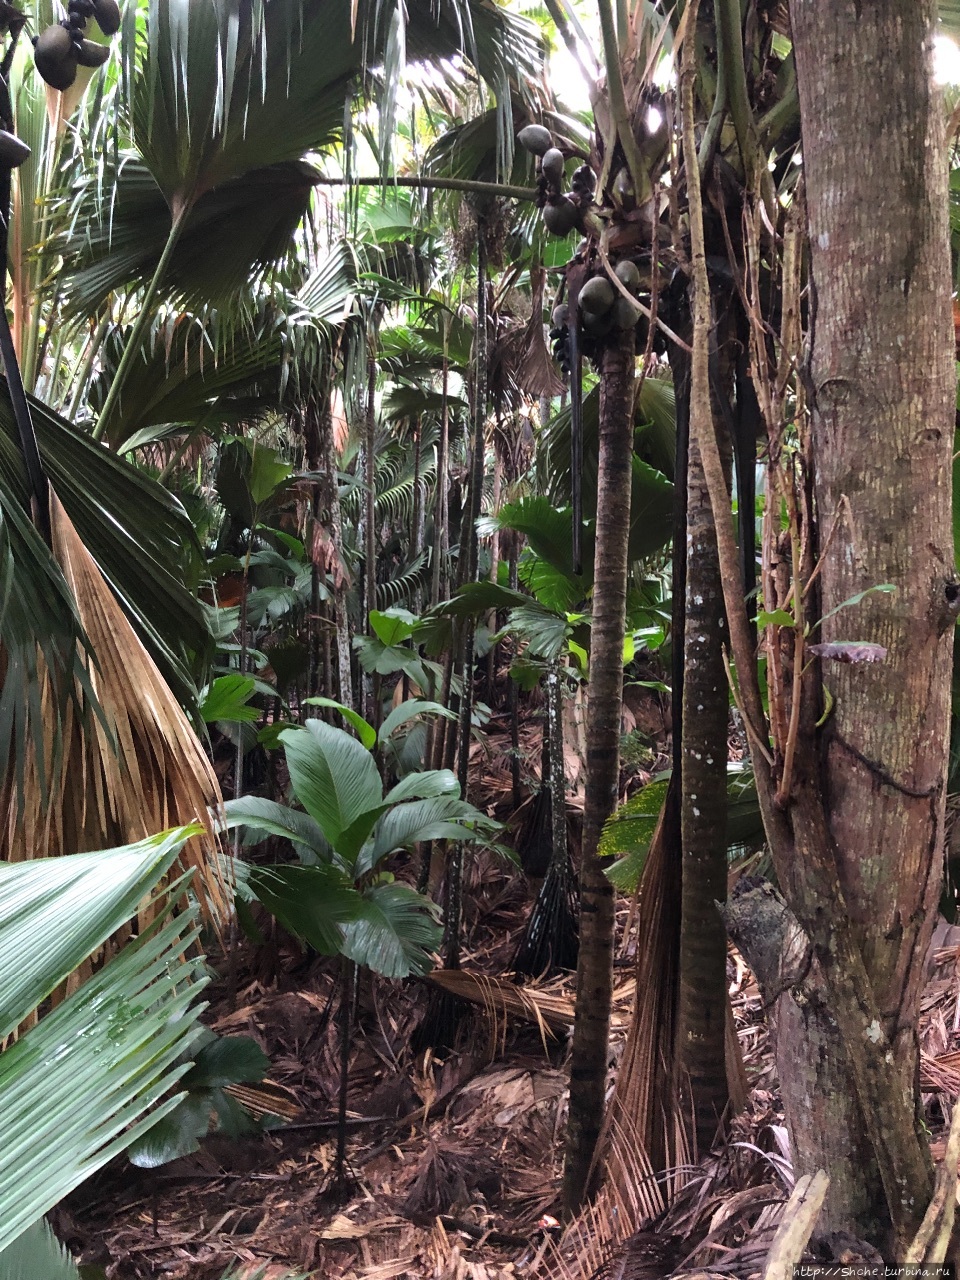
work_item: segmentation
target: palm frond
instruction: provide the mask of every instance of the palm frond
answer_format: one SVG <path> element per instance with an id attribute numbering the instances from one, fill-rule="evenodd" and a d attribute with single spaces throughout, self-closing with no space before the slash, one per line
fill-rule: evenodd
<path id="1" fill-rule="evenodd" d="M 296 160 L 255 169 L 197 197 L 167 266 L 164 286 L 186 306 L 227 301 L 237 294 L 245 296 L 270 267 L 289 255 L 295 232 L 307 212 L 318 174 L 312 167 Z M 145 163 L 134 155 L 124 155 L 85 174 L 73 195 L 70 229 L 49 244 L 49 253 L 63 257 L 64 314 L 72 320 L 96 314 L 113 293 L 146 285 L 154 274 L 170 234 L 170 212 L 165 195 Z"/>
<path id="2" fill-rule="evenodd" d="M 386 582 L 380 582 L 377 586 L 377 608 L 384 609 L 411 603 L 416 592 L 426 590 L 429 584 L 430 570 L 430 557 L 425 551 L 413 559 Z"/>
<path id="3" fill-rule="evenodd" d="M 43 465 L 66 512 L 168 682 L 186 706 L 197 697 L 193 671 L 208 659 L 211 641 L 202 608 L 189 589 L 198 585 L 204 561 L 194 529 L 177 500 L 149 477 L 94 442 L 40 402 L 32 400 L 31 407 Z M 0 393 L 0 504 L 8 483 L 26 492 L 25 473 L 9 397 Z M 33 591 L 42 591 L 42 579 L 38 576 Z"/>
<path id="4" fill-rule="evenodd" d="M 233 328 L 223 350 L 218 350 L 218 316 L 200 317 L 172 314 L 164 317 L 126 376 L 116 425 L 120 437 L 110 441 L 122 453 L 165 437 L 177 429 L 201 430 L 208 435 L 240 423 L 251 422 L 280 407 L 282 338 L 273 319 L 262 315 L 252 324 Z M 116 330 L 101 348 L 99 376 L 92 383 L 88 399 L 92 408 L 99 413 L 120 359 L 127 334 Z"/>
<path id="5" fill-rule="evenodd" d="M 169 920 L 167 906 L 156 913 L 156 923 L 0 1055 L 0 1120 L 5 1134 L 0 1169 L 0 1266 L 11 1260 L 4 1252 L 60 1199 L 132 1141 L 179 1099 L 173 1098 L 145 1116 L 191 1064 L 183 1061 L 196 1033 L 195 997 L 206 981 L 200 957 L 186 959 L 198 935 L 195 907 Z M 44 864 L 0 865 L 0 947 L 14 984 L 5 988 L 0 1034 L 6 1036 L 34 1011 L 44 996 L 61 983 L 100 946 L 169 869 L 189 832 L 181 829 L 128 848 L 71 857 Z"/>
<path id="6" fill-rule="evenodd" d="M 33 859 L 138 839 L 175 824 L 199 822 L 203 833 L 187 842 L 183 855 L 185 864 L 197 870 L 197 889 L 208 914 L 214 921 L 225 917 L 230 897 L 222 879 L 214 824 L 222 802 L 216 777 L 181 708 L 132 627 L 59 500 L 54 496 L 50 505 L 54 553 L 73 594 L 79 618 L 96 656 L 96 666 L 87 675 L 100 712 L 83 725 L 73 704 L 67 704 L 61 751 L 57 750 L 51 681 L 42 682 L 43 707 L 48 710 L 43 759 L 27 758 L 21 779 L 8 776 L 2 820 L 13 859 Z M 49 794 L 40 779 L 50 778 Z"/>

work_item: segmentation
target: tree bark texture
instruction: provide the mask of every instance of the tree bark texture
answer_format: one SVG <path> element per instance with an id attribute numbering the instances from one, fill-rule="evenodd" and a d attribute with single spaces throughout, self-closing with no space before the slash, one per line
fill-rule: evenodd
<path id="1" fill-rule="evenodd" d="M 352 648 L 347 603 L 346 583 L 340 581 L 343 563 L 342 540 L 342 521 L 339 494 L 339 485 L 333 439 L 333 426 L 329 397 L 325 396 L 317 408 L 320 454 L 322 462 L 322 498 L 329 515 L 329 530 L 335 564 L 331 591 L 336 629 L 337 673 L 337 696 L 342 704 L 354 707 L 354 695 L 351 660 Z"/>
<path id="2" fill-rule="evenodd" d="M 601 374 L 597 522 L 587 722 L 587 775 L 584 806 L 581 873 L 580 939 L 577 991 L 577 1010 L 572 1047 L 569 1111 L 564 1174 L 564 1198 L 568 1210 L 575 1210 L 584 1199 L 592 1156 L 603 1120 L 613 972 L 614 894 L 596 852 L 603 825 L 616 806 L 618 796 L 623 647 L 626 612 L 627 564 L 632 474 L 635 342 L 632 332 L 619 335 L 605 351 Z"/>
<path id="3" fill-rule="evenodd" d="M 698 445 L 690 441 L 687 486 L 687 556 L 681 774 L 682 905 L 678 1066 L 688 1085 L 698 1147 L 703 1152 L 711 1148 L 729 1100 L 726 1063 L 726 933 L 715 903 L 726 899 L 727 877 L 726 820 L 727 799 L 726 780 L 728 701 L 723 655 L 725 634 L 723 597 L 715 530 Z"/>
<path id="4" fill-rule="evenodd" d="M 824 1167 L 823 1133 L 841 1134 L 846 1150 L 844 1159 L 831 1166 L 831 1194 L 817 1227 L 819 1235 L 857 1225 L 862 1233 L 878 1240 L 885 1233 L 883 1189 L 867 1134 L 839 1030 L 809 941 L 781 895 L 767 882 L 745 878 L 739 881 L 722 913 L 729 933 L 752 969 L 762 995 L 776 1060 L 795 1171 L 809 1172 Z M 850 1178 L 848 1170 L 858 1168 L 863 1176 Z"/>
<path id="5" fill-rule="evenodd" d="M 808 359 L 804 377 L 810 414 L 821 556 L 821 628 L 816 641 L 864 641 L 883 646 L 887 655 L 876 664 L 823 662 L 823 684 L 833 699 L 812 773 L 802 785 L 822 796 L 827 832 L 805 818 L 811 796 L 799 801 L 792 821 L 801 858 L 825 837 L 834 850 L 839 885 L 880 1020 L 877 1043 L 896 1071 L 895 1106 L 882 1117 L 881 1130 L 903 1150 L 903 1126 L 914 1121 L 917 1066 L 916 1026 L 925 955 L 933 926 L 942 855 L 952 629 L 955 616 L 950 474 L 955 396 L 951 330 L 946 161 L 941 98 L 931 79 L 934 0 L 877 0 L 866 14 L 859 0 L 791 0 L 791 14 L 800 96 L 810 244 Z M 838 1187 L 872 1178 L 851 1136 L 824 1125 L 809 1158 L 831 1171 L 826 1219 L 839 1216 Z M 901 1228 L 923 1212 L 924 1178 L 898 1190 L 900 1203 L 888 1207 Z M 896 588 L 833 612 L 853 595 L 886 583 Z"/>

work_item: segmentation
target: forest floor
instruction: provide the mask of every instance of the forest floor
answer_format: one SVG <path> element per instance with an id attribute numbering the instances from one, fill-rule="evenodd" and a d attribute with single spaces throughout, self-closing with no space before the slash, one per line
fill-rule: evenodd
<path id="1" fill-rule="evenodd" d="M 335 1178 L 340 1047 L 337 971 L 332 961 L 306 957 L 284 937 L 241 947 L 233 973 L 214 982 L 205 1021 L 219 1033 L 253 1036 L 271 1059 L 270 1083 L 286 1104 L 287 1119 L 277 1127 L 238 1142 L 211 1135 L 196 1154 L 154 1170 L 135 1169 L 122 1157 L 80 1188 L 54 1215 L 54 1226 L 74 1253 L 112 1279 L 220 1280 L 227 1271 L 246 1280 L 281 1280 L 306 1274 L 338 1280 L 587 1280 L 630 1236 L 631 1277 L 654 1277 L 707 1265 L 716 1276 L 761 1274 L 763 1256 L 792 1184 L 788 1145 L 757 984 L 733 950 L 728 970 L 735 1021 L 750 1085 L 749 1103 L 725 1146 L 691 1168 L 684 1190 L 654 1230 L 632 1235 L 641 1224 L 607 1205 L 561 1237 L 550 1215 L 558 1214 L 573 981 L 570 976 L 527 986 L 528 1000 L 497 998 L 496 980 L 508 972 L 532 895 L 525 877 L 483 856 L 468 867 L 471 951 L 462 957 L 463 970 L 489 978 L 486 1005 L 465 1006 L 455 1052 L 414 1051 L 415 1033 L 436 996 L 436 984 L 365 979 L 360 985 L 350 1056 L 346 1184 Z M 960 1096 L 960 947 L 939 948 L 926 994 L 922 1036 L 928 1121 L 942 1155 L 940 1099 Z M 614 1070 L 634 1005 L 629 905 L 624 902 L 613 1039 Z"/>

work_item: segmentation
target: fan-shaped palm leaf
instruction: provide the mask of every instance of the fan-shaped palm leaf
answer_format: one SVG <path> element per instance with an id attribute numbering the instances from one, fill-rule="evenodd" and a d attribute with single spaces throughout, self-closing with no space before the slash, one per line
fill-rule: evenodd
<path id="1" fill-rule="evenodd" d="M 312 167 L 297 160 L 258 168 L 198 197 L 179 234 L 166 268 L 164 287 L 188 306 L 249 295 L 250 283 L 290 251 L 293 235 L 307 211 L 318 174 Z M 149 168 L 133 154 L 85 174 L 73 196 L 70 229 L 51 243 L 49 251 L 63 257 L 65 264 L 64 314 L 73 320 L 97 313 L 112 293 L 149 285 L 167 244 L 172 225 L 167 200 Z"/>
<path id="2" fill-rule="evenodd" d="M 204 321 L 188 315 L 171 315 L 158 328 L 128 372 L 115 431 L 110 442 L 123 453 L 187 428 L 210 434 L 243 423 L 249 423 L 280 407 L 282 338 L 275 322 L 267 316 L 233 331 L 224 350 L 218 350 L 217 316 Z M 124 335 L 118 331 L 101 347 L 99 376 L 90 387 L 89 404 L 98 411 L 123 349 Z"/>
<path id="3" fill-rule="evenodd" d="M 186 844 L 184 861 L 198 870 L 197 888 L 212 919 L 223 918 L 229 901 L 221 876 L 213 818 L 222 803 L 216 777 L 181 708 L 132 627 L 56 496 L 51 499 L 52 548 L 71 590 L 82 625 L 97 658 L 87 678 L 100 710 L 85 726 L 80 721 L 74 704 L 68 702 L 60 751 L 55 731 L 57 717 L 47 716 L 44 757 L 28 757 L 18 778 L 8 775 L 3 816 L 8 848 L 15 859 L 37 858 L 137 838 L 176 823 L 200 821 L 203 833 Z M 42 686 L 47 710 L 55 698 L 49 678 Z"/>
<path id="4" fill-rule="evenodd" d="M 13 1243 L 56 1202 L 107 1161 L 179 1100 L 174 1097 L 145 1118 L 145 1114 L 191 1065 L 183 1061 L 196 1031 L 195 997 L 205 981 L 201 958 L 184 959 L 197 935 L 195 908 L 187 910 L 165 924 L 162 913 L 154 926 L 0 1055 L 0 1116 L 5 1140 L 0 1157 L 0 1251 Z M 5 1037 L 110 936 L 169 869 L 189 832 L 179 831 L 125 848 L 36 864 L 0 865 L 0 956 L 12 984 L 5 987 L 0 1026 Z"/>
<path id="5" fill-rule="evenodd" d="M 93 443 L 88 437 L 40 402 L 30 402 L 44 468 L 65 510 L 87 548 L 115 592 L 144 643 L 178 696 L 187 704 L 196 697 L 191 665 L 206 660 L 211 642 L 201 607 L 189 590 L 198 584 L 204 562 L 194 530 L 178 501 L 146 475 Z M 0 389 L 0 496 L 8 483 L 24 502 L 27 477 L 16 441 L 16 428 L 8 396 Z M 23 591 L 28 599 L 33 579 L 25 574 Z M 9 457 L 9 473 L 3 462 Z"/>

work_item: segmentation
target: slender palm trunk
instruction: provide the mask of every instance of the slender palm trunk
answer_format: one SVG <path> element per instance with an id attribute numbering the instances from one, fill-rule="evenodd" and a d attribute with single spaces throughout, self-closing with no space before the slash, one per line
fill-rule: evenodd
<path id="1" fill-rule="evenodd" d="M 363 543 L 364 549 L 364 613 L 366 634 L 373 634 L 369 619 L 370 612 L 376 609 L 377 549 L 378 541 L 376 523 L 376 389 L 377 369 L 374 349 L 368 357 L 364 453 L 365 506 Z M 379 722 L 380 714 L 378 691 L 379 678 L 365 674 L 362 679 L 362 714 L 376 726 Z"/>
<path id="2" fill-rule="evenodd" d="M 448 472 L 449 438 L 449 360 L 444 352 L 441 379 L 441 407 L 440 436 L 437 448 L 436 481 L 437 489 L 435 502 L 431 605 L 435 606 L 445 597 L 447 580 L 446 566 L 448 550 L 448 508 L 449 486 Z"/>
<path id="3" fill-rule="evenodd" d="M 422 478 L 422 422 L 418 415 L 413 424 L 414 464 L 414 502 L 411 523 L 411 533 L 410 540 L 412 557 L 416 559 L 423 547 L 425 510 L 424 491 L 425 487 Z M 419 615 L 422 610 L 422 590 L 418 585 L 414 594 L 414 613 Z"/>
<path id="4" fill-rule="evenodd" d="M 469 488 L 461 525 L 460 542 L 461 583 L 473 582 L 477 579 L 479 550 L 476 525 L 481 509 L 485 454 L 485 430 L 487 395 L 487 258 L 483 224 L 478 225 L 477 254 L 477 326 L 474 349 L 474 389 L 473 436 Z M 474 700 L 475 622 L 469 619 L 464 625 L 462 639 L 462 687 L 459 715 L 457 764 L 461 793 L 466 798 Z M 457 841 L 449 850 L 445 911 L 445 962 L 450 969 L 459 966 L 462 896 L 463 844 Z"/>
<path id="5" fill-rule="evenodd" d="M 511 797 L 514 811 L 519 808 L 521 797 L 520 743 L 519 734 L 519 685 L 511 678 L 508 682 L 508 702 L 511 738 Z M 517 590 L 519 585 L 518 570 L 519 551 L 518 546 L 518 535 L 513 533 L 510 540 L 509 563 L 509 586 L 511 590 Z"/>
<path id="6" fill-rule="evenodd" d="M 587 773 L 584 805 L 577 1005 L 572 1050 L 569 1110 L 564 1176 L 564 1201 L 569 1212 L 575 1210 L 587 1195 L 590 1164 L 603 1118 L 612 989 L 614 930 L 614 893 L 597 853 L 603 824 L 614 810 L 618 796 L 623 644 L 625 624 L 634 418 L 634 334 L 621 334 L 603 356 L 599 432 L 598 509 L 587 723 Z"/>
<path id="7" fill-rule="evenodd" d="M 685 625 L 686 640 L 682 704 L 681 827 L 682 855 L 682 914 L 680 954 L 678 1065 L 688 1087 L 698 1146 L 702 1152 L 711 1148 L 728 1102 L 725 1045 L 726 979 L 726 934 L 716 904 L 726 899 L 726 774 L 728 697 L 723 663 L 724 611 L 715 532 L 698 446 L 691 441 L 688 473 L 687 558 Z"/>
<path id="8" fill-rule="evenodd" d="M 323 476 L 324 502 L 329 518 L 329 530 L 335 564 L 332 598 L 336 635 L 336 649 L 338 682 L 337 697 L 346 706 L 354 707 L 354 697 L 351 658 L 352 651 L 345 585 L 336 580 L 343 562 L 342 549 L 342 522 L 337 471 L 333 445 L 332 415 L 328 396 L 324 396 L 317 407 L 320 448 Z"/>

